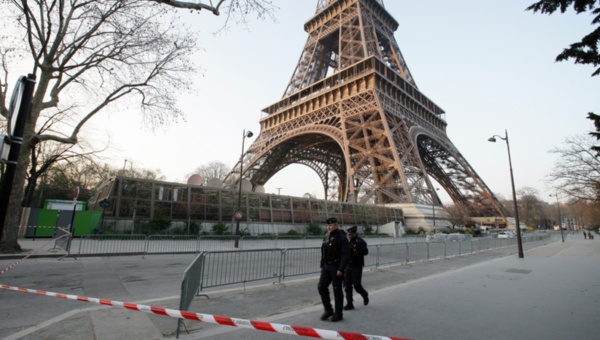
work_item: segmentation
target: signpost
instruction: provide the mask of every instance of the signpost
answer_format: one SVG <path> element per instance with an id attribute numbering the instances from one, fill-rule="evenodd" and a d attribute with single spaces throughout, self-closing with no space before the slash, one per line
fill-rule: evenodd
<path id="1" fill-rule="evenodd" d="M 100 232 L 102 233 L 104 232 L 105 222 L 105 214 L 106 208 L 110 205 L 108 200 L 107 199 L 103 199 L 99 204 L 103 209 L 102 220 L 101 228 Z"/>
<path id="2" fill-rule="evenodd" d="M 77 205 L 77 200 L 79 193 L 79 187 L 75 187 L 73 195 L 73 208 L 69 230 L 70 234 L 68 243 L 67 248 L 67 253 L 70 253 L 70 249 L 71 241 L 75 231 L 74 223 Z"/>
<path id="3" fill-rule="evenodd" d="M 18 81 L 12 95 L 9 107 L 9 117 L 10 148 L 6 165 L 6 169 L 3 178 L 3 183 L 0 189 L 0 242 L 3 238 L 4 226 L 7 212 L 18 161 L 20 149 L 23 142 L 23 135 L 26 121 L 29 114 L 31 101 L 36 81 L 36 76 L 30 73 L 27 77 L 21 76 Z"/>

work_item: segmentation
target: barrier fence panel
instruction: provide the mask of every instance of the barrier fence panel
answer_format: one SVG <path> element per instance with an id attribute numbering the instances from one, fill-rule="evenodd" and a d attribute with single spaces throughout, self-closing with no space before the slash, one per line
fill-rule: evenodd
<path id="1" fill-rule="evenodd" d="M 321 245 L 323 241 L 324 236 L 306 236 L 304 240 L 304 246 L 307 247 L 321 247 Z"/>
<path id="2" fill-rule="evenodd" d="M 264 236 L 243 236 L 240 241 L 243 250 L 254 249 L 270 249 L 276 247 L 276 241 L 277 237 L 273 235 L 268 235 Z"/>
<path id="3" fill-rule="evenodd" d="M 375 247 L 376 251 L 373 255 L 377 258 L 374 259 L 376 268 L 378 268 L 383 265 L 390 265 L 403 262 L 407 259 L 408 255 L 408 251 L 407 244 L 399 244 L 395 245 L 378 245 Z M 371 256 L 371 250 L 370 253 L 365 259 L 365 266 L 371 266 L 373 259 L 367 257 Z M 369 248 L 373 250 L 373 247 Z"/>
<path id="4" fill-rule="evenodd" d="M 320 273 L 320 253 L 320 247 L 276 249 L 238 250 L 224 251 L 202 252 L 186 270 L 183 279 L 180 305 L 180 310 L 187 310 L 196 293 L 206 288 L 271 279 L 276 279 L 279 283 L 287 277 Z M 498 240 L 490 238 L 457 242 L 415 242 L 392 244 L 382 244 L 369 247 L 369 254 L 365 258 L 365 267 L 397 264 L 403 262 L 407 263 L 463 254 L 470 252 L 472 253 L 500 247 L 504 247 L 515 243 L 509 239 Z M 549 239 L 552 235 L 544 235 L 524 238 L 525 243 Z"/>
<path id="5" fill-rule="evenodd" d="M 219 286 L 262 280 L 276 277 L 279 282 L 282 276 L 282 249 L 260 249 L 258 250 L 246 250 L 230 251 L 206 252 L 205 257 L 201 282 L 200 289 Z"/>
<path id="6" fill-rule="evenodd" d="M 446 256 L 446 244 L 443 242 L 432 242 L 428 243 L 429 247 L 429 251 L 428 255 L 429 255 L 428 259 L 432 259 L 445 258 Z"/>
<path id="7" fill-rule="evenodd" d="M 479 242 L 479 251 L 482 251 L 487 250 L 491 248 L 490 239 L 486 238 L 487 239 L 481 239 L 477 242 Z"/>
<path id="8" fill-rule="evenodd" d="M 293 276 L 298 276 L 302 275 L 320 273 L 321 247 L 312 247 L 310 248 L 290 248 L 283 251 L 282 256 L 284 257 L 283 264 L 282 279 Z"/>
<path id="9" fill-rule="evenodd" d="M 180 301 L 179 310 L 189 310 L 190 305 L 197 293 L 200 285 L 201 276 L 204 258 L 204 254 L 200 253 L 189 266 L 185 269 L 183 276 L 181 288 Z M 178 319 L 176 338 L 179 338 L 179 330 L 184 321 L 183 319 Z"/>
<path id="10" fill-rule="evenodd" d="M 235 249 L 235 241 L 238 236 L 230 235 L 203 235 L 198 237 L 198 251 L 202 252 L 213 251 L 218 251 L 231 250 Z"/>
<path id="11" fill-rule="evenodd" d="M 93 254 L 104 254 L 108 255 L 113 254 L 145 254 L 147 250 L 147 235 L 135 234 L 130 235 L 124 234 L 110 234 L 108 235 L 84 235 L 79 238 L 79 249 L 78 256 Z"/>
<path id="12" fill-rule="evenodd" d="M 147 254 L 183 253 L 193 253 L 199 251 L 199 244 L 197 236 L 179 235 L 150 235 L 148 238 Z"/>
<path id="13" fill-rule="evenodd" d="M 56 238 L 54 247 L 62 249 L 68 253 L 70 253 L 71 247 L 72 237 L 71 235 L 67 236 L 62 236 L 70 233 L 62 228 L 56 228 L 55 237 Z"/>
<path id="14" fill-rule="evenodd" d="M 456 241 L 447 241 L 446 244 L 446 250 L 445 257 L 456 256 L 458 256 L 460 253 L 460 243 L 462 242 Z"/>
<path id="15" fill-rule="evenodd" d="M 429 260 L 429 244 L 425 242 L 415 242 L 407 244 L 408 252 L 405 261 L 406 263 L 424 260 Z"/>
<path id="16" fill-rule="evenodd" d="M 475 252 L 474 251 L 474 242 L 471 238 L 470 240 L 462 242 L 460 242 L 459 249 L 459 255 L 467 254 Z"/>
<path id="17" fill-rule="evenodd" d="M 305 237 L 303 236 L 277 236 L 275 240 L 275 245 L 273 245 L 277 248 L 301 248 L 306 247 L 305 244 Z"/>

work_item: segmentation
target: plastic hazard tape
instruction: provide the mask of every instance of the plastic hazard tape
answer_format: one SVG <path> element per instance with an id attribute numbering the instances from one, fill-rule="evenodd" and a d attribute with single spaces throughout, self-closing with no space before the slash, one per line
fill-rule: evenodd
<path id="1" fill-rule="evenodd" d="M 237 327 L 269 332 L 273 332 L 307 337 L 338 340 L 341 339 L 364 340 L 409 340 L 405 338 L 390 337 L 371 335 L 366 335 L 358 333 L 318 329 L 300 326 L 289 325 L 242 319 L 191 312 L 125 302 L 116 301 L 73 295 L 50 292 L 16 287 L 5 285 L 0 285 L 0 288 L 14 291 L 31 293 L 60 298 L 103 305 L 123 308 L 157 315 L 216 324 L 220 325 Z"/>
<path id="2" fill-rule="evenodd" d="M 69 234 L 66 230 L 64 231 L 68 233 L 63 235 L 52 239 L 43 244 L 39 247 L 35 249 L 29 254 L 23 258 L 17 261 L 8 267 L 1 271 L 0 270 L 0 275 L 1 275 L 17 265 L 18 264 L 26 260 L 48 244 L 64 237 L 70 236 L 70 232 Z M 63 229 L 61 228 L 61 230 L 65 230 Z"/>

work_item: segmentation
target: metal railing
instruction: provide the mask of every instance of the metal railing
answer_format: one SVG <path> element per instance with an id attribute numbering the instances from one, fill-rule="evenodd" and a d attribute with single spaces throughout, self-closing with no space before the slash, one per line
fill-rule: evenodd
<path id="1" fill-rule="evenodd" d="M 272 280 L 279 283 L 289 277 L 320 273 L 321 248 L 320 247 L 305 247 L 214 251 L 202 251 L 183 274 L 180 304 L 180 310 L 187 310 L 196 295 L 204 289 L 236 284 L 245 284 L 249 282 L 265 280 Z M 378 267 L 456 256 L 485 251 L 491 249 L 516 246 L 516 239 L 504 239 L 484 238 L 482 239 L 473 239 L 457 242 L 441 242 L 437 243 L 419 242 L 393 243 L 369 245 L 370 252 L 365 258 L 365 267 Z M 549 239 L 551 234 L 525 236 L 521 239 L 523 243 L 531 243 Z M 177 338 L 183 321 L 179 319 L 177 329 Z"/>
<path id="2" fill-rule="evenodd" d="M 322 240 L 321 236 L 302 236 L 298 237 L 278 236 L 259 237 L 255 236 L 244 236 L 239 239 L 239 248 L 235 248 L 235 235 L 209 235 L 195 236 L 126 234 L 111 234 L 109 235 L 86 235 L 72 239 L 71 254 L 77 248 L 77 256 L 139 254 L 143 255 L 156 254 L 195 253 L 214 251 L 266 249 L 274 248 L 281 249 L 287 249 L 320 247 Z M 403 250 L 396 249 L 394 257 L 403 252 L 403 262 L 440 258 L 513 245 L 517 242 L 516 238 L 503 239 L 493 238 L 469 238 L 463 241 L 449 242 L 425 242 L 423 238 L 404 238 L 382 237 L 363 237 L 370 246 L 397 245 L 408 248 Z M 523 242 L 530 242 L 548 234 L 538 234 L 531 236 L 523 236 Z"/>
<path id="3" fill-rule="evenodd" d="M 200 283 L 198 287 L 199 291 L 206 288 L 236 284 L 244 284 L 248 282 L 271 279 L 280 282 L 288 277 L 318 273 L 321 255 L 320 247 L 311 247 L 307 248 L 279 248 L 248 250 L 209 251 L 200 253 L 196 260 L 203 263 Z M 421 242 L 369 245 L 370 253 L 365 258 L 365 267 L 379 267 L 383 266 L 457 256 L 498 248 L 516 246 L 516 240 L 510 239 L 497 239 L 491 242 L 485 239 L 481 245 L 481 240 L 474 239 L 468 241 L 431 243 Z M 550 235 L 522 237 L 525 244 L 550 238 Z"/>

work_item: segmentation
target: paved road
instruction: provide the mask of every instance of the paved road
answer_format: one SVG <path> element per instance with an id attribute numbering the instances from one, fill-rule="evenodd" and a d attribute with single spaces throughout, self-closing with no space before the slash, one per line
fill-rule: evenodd
<path id="1" fill-rule="evenodd" d="M 200 313 L 367 334 L 418 339 L 597 339 L 600 316 L 600 242 L 573 235 L 564 242 L 557 241 L 547 244 L 525 245 L 525 259 L 520 259 L 515 255 L 516 249 L 505 248 L 471 255 L 366 271 L 363 281 L 372 298 L 369 306 L 362 306 L 359 297 L 356 310 L 344 312 L 344 321 L 337 323 L 319 321 L 321 309 L 316 288 L 316 278 L 312 277 L 276 284 L 271 283 L 240 288 L 206 290 L 206 297 L 198 297 L 190 309 Z M 153 255 L 144 257 L 136 256 L 73 259 L 35 258 L 20 263 L 0 277 L 1 284 L 158 306 L 177 309 L 182 273 L 195 255 Z M 174 338 L 176 319 L 115 308 L 32 294 L 0 290 L 0 339 L 161 339 Z M 183 329 L 180 339 L 286 339 L 299 337 L 196 322 L 185 321 L 189 335 Z M 0 258 L 0 271 L 16 261 Z"/>

